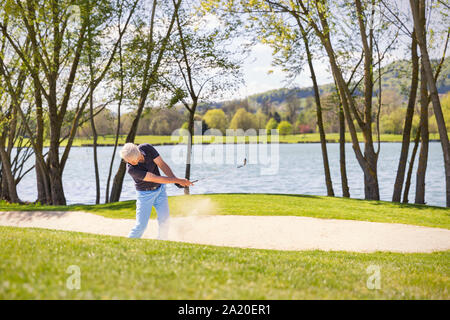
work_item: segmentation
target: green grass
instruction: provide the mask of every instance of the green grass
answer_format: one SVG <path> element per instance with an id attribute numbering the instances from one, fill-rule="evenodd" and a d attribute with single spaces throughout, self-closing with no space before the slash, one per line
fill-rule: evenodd
<path id="1" fill-rule="evenodd" d="M 140 135 L 135 138 L 135 144 L 148 143 L 155 145 L 172 145 L 183 141 L 182 138 L 172 140 L 171 136 Z M 302 134 L 279 136 L 279 143 L 315 143 L 320 142 L 320 138 L 319 133 L 309 133 L 307 134 Z M 398 134 L 380 134 L 380 141 L 385 142 L 402 142 L 402 135 Z M 98 136 L 98 145 L 114 145 L 115 141 L 115 136 L 112 135 Z M 75 138 L 72 146 L 82 146 L 91 145 L 93 142 L 91 138 Z M 328 142 L 339 142 L 339 133 L 328 133 L 326 136 Z M 214 138 L 210 141 L 205 136 L 203 143 L 221 143 L 225 141 Z M 431 133 L 429 138 L 432 140 L 439 140 L 439 134 Z M 126 136 L 124 135 L 119 138 L 119 145 L 124 144 Z M 351 138 L 348 133 L 346 136 L 346 142 L 351 142 Z M 361 133 L 358 133 L 358 139 L 363 142 L 363 137 Z M 260 136 L 261 142 L 265 142 L 266 136 Z M 200 142 L 199 137 L 194 138 L 194 143 Z M 49 146 L 49 141 L 47 140 L 43 142 L 45 146 Z M 67 144 L 67 140 L 62 142 L 61 146 L 65 146 Z M 244 140 L 239 140 L 235 137 L 234 142 L 241 142 Z M 377 141 L 377 137 L 374 134 L 374 141 Z M 249 138 L 245 136 L 245 141 L 248 142 Z M 270 136 L 266 137 L 270 143 Z"/>
<path id="2" fill-rule="evenodd" d="M 180 216 L 192 214 L 239 215 L 256 215 L 301 216 L 321 218 L 357 220 L 379 222 L 399 223 L 440 228 L 450 229 L 450 212 L 448 208 L 423 205 L 393 203 L 385 201 L 373 201 L 332 197 L 308 195 L 256 194 L 209 194 L 207 195 L 175 196 L 169 198 L 170 211 L 172 216 Z M 70 210 L 90 212 L 110 218 L 135 218 L 135 201 L 123 201 L 117 203 L 94 205 L 46 206 L 31 204 L 27 205 L 9 204 L 5 202 L 0 202 L 0 211 L 28 211 L 33 210 L 66 211 Z M 155 211 L 151 218 L 155 218 Z"/>
<path id="3" fill-rule="evenodd" d="M 428 254 L 366 253 L 326 252 L 320 251 L 297 252 L 266 250 L 227 248 L 152 240 L 142 240 L 38 229 L 24 229 L 12 227 L 0 227 L 0 299 L 308 299 L 449 299 L 450 275 L 450 251 Z M 366 285 L 369 275 L 365 270 L 371 265 L 380 266 L 381 290 L 369 290 Z M 66 288 L 67 278 L 72 275 L 66 271 L 70 265 L 79 266 L 81 273 L 81 290 L 70 290 Z"/>

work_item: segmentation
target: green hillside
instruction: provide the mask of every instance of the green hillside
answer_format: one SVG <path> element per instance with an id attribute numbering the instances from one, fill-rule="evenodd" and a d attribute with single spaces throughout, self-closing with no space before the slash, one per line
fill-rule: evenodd
<path id="1" fill-rule="evenodd" d="M 408 92 L 410 84 L 411 66 L 411 62 L 407 60 L 398 60 L 382 68 L 382 84 L 383 90 L 390 90 L 398 92 L 407 99 Z M 267 91 L 249 96 L 248 98 L 249 102 L 260 104 L 266 103 L 273 104 L 281 104 L 293 96 L 300 99 L 309 97 L 313 97 L 314 94 L 312 86 L 310 87 L 305 87 L 283 88 Z M 444 94 L 450 91 L 450 57 L 447 57 L 444 61 L 437 83 L 439 93 Z M 334 84 L 327 84 L 319 86 L 321 94 L 332 92 L 334 89 Z M 211 103 L 203 106 L 206 107 L 220 107 L 227 102 L 220 103 Z M 436 59 L 433 63 L 435 67 L 440 62 Z M 378 90 L 374 90 L 374 96 L 377 95 Z"/>

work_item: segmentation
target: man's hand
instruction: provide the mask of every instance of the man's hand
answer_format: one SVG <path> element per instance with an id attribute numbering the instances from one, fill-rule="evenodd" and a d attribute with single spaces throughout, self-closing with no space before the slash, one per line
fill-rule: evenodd
<path id="1" fill-rule="evenodd" d="M 186 187 L 193 186 L 194 184 L 188 180 L 186 179 L 177 179 L 176 185 L 177 184 L 178 184 L 182 186 L 182 187 Z"/>

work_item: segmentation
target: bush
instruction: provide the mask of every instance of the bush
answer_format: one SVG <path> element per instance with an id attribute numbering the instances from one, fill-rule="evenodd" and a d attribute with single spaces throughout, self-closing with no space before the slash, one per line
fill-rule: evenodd
<path id="1" fill-rule="evenodd" d="M 224 135 L 227 127 L 227 118 L 223 110 L 219 109 L 211 109 L 213 110 L 208 110 L 203 117 L 204 122 L 205 121 L 209 128 L 219 129 Z"/>
<path id="2" fill-rule="evenodd" d="M 245 131 L 251 128 L 255 128 L 256 127 L 256 123 L 255 115 L 246 111 L 244 108 L 239 108 L 233 117 L 230 124 L 230 129 L 242 129 Z"/>
<path id="3" fill-rule="evenodd" d="M 267 122 L 266 126 L 267 134 L 271 135 L 271 130 L 273 129 L 277 129 L 278 124 L 276 120 L 273 118 L 272 118 Z"/>
<path id="4" fill-rule="evenodd" d="M 299 124 L 298 126 L 298 130 L 300 134 L 311 133 L 315 132 L 314 131 L 308 124 Z"/>
<path id="5" fill-rule="evenodd" d="M 281 121 L 278 126 L 277 128 L 279 132 L 280 135 L 285 135 L 292 134 L 292 124 L 287 121 Z"/>

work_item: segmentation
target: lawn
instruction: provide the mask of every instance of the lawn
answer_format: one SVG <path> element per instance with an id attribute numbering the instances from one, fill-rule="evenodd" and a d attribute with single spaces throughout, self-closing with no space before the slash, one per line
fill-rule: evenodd
<path id="1" fill-rule="evenodd" d="M 181 137 L 172 138 L 171 136 L 139 135 L 135 139 L 135 144 L 148 143 L 155 145 L 171 145 L 183 142 Z M 308 133 L 306 134 L 300 134 L 279 136 L 279 143 L 315 143 L 320 142 L 320 137 L 319 133 Z M 402 135 L 398 134 L 380 134 L 380 141 L 385 142 L 402 142 Z M 98 145 L 114 145 L 115 141 L 115 136 L 112 135 L 98 136 Z M 87 146 L 93 143 L 91 138 L 75 138 L 72 146 Z M 211 137 L 204 136 L 203 143 L 224 143 L 223 137 Z M 327 142 L 339 142 L 339 133 L 330 133 L 326 135 Z M 259 136 L 260 142 L 271 141 L 270 136 Z M 440 134 L 430 133 L 430 140 L 438 140 Z M 119 138 L 119 145 L 123 145 L 125 142 L 126 136 L 124 135 Z M 234 142 L 243 142 L 244 137 L 231 139 Z M 200 137 L 196 136 L 194 138 L 194 143 L 201 142 Z M 351 138 L 349 134 L 346 134 L 346 142 L 351 142 Z M 361 133 L 358 133 L 358 137 L 359 141 L 363 141 L 363 137 Z M 47 140 L 43 142 L 45 146 L 49 146 L 49 141 Z M 67 140 L 66 140 L 61 143 L 62 146 L 66 146 Z M 245 137 L 245 141 L 249 143 L 249 137 Z M 375 134 L 373 140 L 377 142 L 377 137 Z M 414 137 L 410 139 L 413 141 Z"/>
<path id="2" fill-rule="evenodd" d="M 170 212 L 172 216 L 180 216 L 194 214 L 235 215 L 267 215 L 290 216 L 301 216 L 321 218 L 354 220 L 399 223 L 450 229 L 450 212 L 448 208 L 423 205 L 393 203 L 385 201 L 373 201 L 335 197 L 307 195 L 257 194 L 209 194 L 205 195 L 175 196 L 169 197 Z M 26 205 L 9 204 L 5 202 L 0 202 L 0 211 L 23 211 L 35 210 L 66 211 L 70 210 L 90 212 L 110 218 L 135 218 L 135 201 L 123 201 L 117 203 L 94 205 L 46 206 L 32 204 Z M 153 211 L 152 219 L 157 215 Z"/>
<path id="3" fill-rule="evenodd" d="M 217 247 L 151 240 L 135 240 L 126 238 L 37 229 L 24 229 L 12 227 L 0 227 L 0 299 L 209 299 L 445 299 L 449 299 L 450 251 L 429 254 L 363 253 L 328 252 L 318 251 L 297 252 Z M 65 285 L 73 274 L 68 272 L 68 267 L 76 265 L 81 273 L 81 289 L 69 290 Z M 367 271 L 370 265 L 380 269 L 380 289 L 370 290 L 367 285 L 371 273 Z"/>

